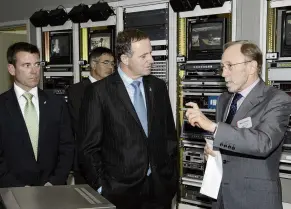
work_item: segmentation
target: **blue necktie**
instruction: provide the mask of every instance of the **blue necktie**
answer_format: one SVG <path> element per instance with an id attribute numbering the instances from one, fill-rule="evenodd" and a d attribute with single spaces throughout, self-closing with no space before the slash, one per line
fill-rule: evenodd
<path id="1" fill-rule="evenodd" d="M 145 106 L 145 102 L 143 98 L 143 96 L 141 92 L 140 87 L 139 87 L 141 82 L 139 81 L 134 81 L 130 84 L 134 87 L 135 91 L 134 92 L 133 104 L 139 119 L 142 125 L 144 131 L 147 137 L 148 135 L 148 126 L 147 115 L 147 111 Z M 148 176 L 151 172 L 150 166 L 149 167 L 147 174 Z"/>
<path id="2" fill-rule="evenodd" d="M 234 97 L 230 106 L 229 112 L 226 120 L 225 123 L 230 124 L 231 124 L 232 121 L 235 114 L 236 114 L 237 108 L 237 104 L 238 100 L 242 98 L 242 95 L 238 93 L 236 93 Z"/>
<path id="3" fill-rule="evenodd" d="M 147 136 L 148 136 L 148 126 L 147 115 L 147 111 L 145 105 L 144 99 L 139 87 L 141 82 L 139 81 L 133 81 L 131 85 L 135 88 L 134 95 L 134 102 L 133 104 L 139 119 L 142 125 L 144 131 Z"/>

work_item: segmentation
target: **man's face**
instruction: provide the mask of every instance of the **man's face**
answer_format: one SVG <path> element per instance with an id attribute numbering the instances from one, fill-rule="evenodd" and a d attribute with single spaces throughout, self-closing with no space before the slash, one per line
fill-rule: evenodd
<path id="1" fill-rule="evenodd" d="M 243 90 L 249 86 L 248 81 L 249 77 L 252 73 L 253 72 L 251 68 L 251 60 L 247 59 L 240 51 L 241 47 L 241 44 L 235 44 L 237 45 L 233 45 L 226 49 L 222 56 L 222 71 L 223 69 L 222 75 L 225 79 L 226 85 L 228 89 L 228 91 L 234 93 L 239 92 Z"/>
<path id="2" fill-rule="evenodd" d="M 134 78 L 137 78 L 148 75 L 151 73 L 151 66 L 153 62 L 154 62 L 151 54 L 152 50 L 151 44 L 149 39 L 142 39 L 144 40 L 137 41 L 132 43 L 131 46 L 132 56 L 128 56 L 128 68 L 131 72 L 131 76 Z"/>
<path id="3" fill-rule="evenodd" d="M 11 75 L 14 76 L 15 82 L 18 86 L 22 88 L 23 90 L 28 91 L 38 85 L 40 78 L 40 59 L 38 54 L 34 53 L 34 54 L 27 52 L 19 52 L 17 53 L 16 54 L 16 61 L 15 66 L 11 64 L 8 64 L 8 70 Z"/>
<path id="4" fill-rule="evenodd" d="M 104 54 L 100 56 L 99 59 L 94 60 L 94 62 L 93 66 L 91 66 L 93 71 L 93 75 L 94 73 L 99 81 L 100 80 L 106 77 L 112 73 L 114 69 L 115 64 L 114 62 L 114 58 L 112 55 L 108 54 Z"/>

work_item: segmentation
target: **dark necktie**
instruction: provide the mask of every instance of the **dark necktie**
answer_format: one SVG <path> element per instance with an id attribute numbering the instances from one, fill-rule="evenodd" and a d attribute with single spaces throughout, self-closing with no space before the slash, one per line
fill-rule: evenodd
<path id="1" fill-rule="evenodd" d="M 235 114 L 236 114 L 237 108 L 237 104 L 238 100 L 242 98 L 242 95 L 238 93 L 236 93 L 234 97 L 230 106 L 228 115 L 226 120 L 225 123 L 230 124 L 231 124 L 232 121 Z"/>

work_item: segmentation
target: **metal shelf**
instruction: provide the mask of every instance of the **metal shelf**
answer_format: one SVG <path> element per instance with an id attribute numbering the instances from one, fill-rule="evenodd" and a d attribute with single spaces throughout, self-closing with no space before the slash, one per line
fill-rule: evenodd
<path id="1" fill-rule="evenodd" d="M 187 63 L 185 64 L 205 64 L 208 63 L 206 64 L 211 63 L 219 63 L 222 61 L 220 60 L 190 60 L 185 62 Z"/>
<path id="2" fill-rule="evenodd" d="M 57 76 L 55 77 L 65 76 L 63 77 L 69 76 L 73 76 L 73 72 L 44 72 L 44 77 L 52 77 Z"/>
<path id="3" fill-rule="evenodd" d="M 152 51 L 152 56 L 167 56 L 167 50 L 155 50 L 157 51 Z"/>
<path id="4" fill-rule="evenodd" d="M 207 9 L 200 9 L 202 8 L 198 5 L 195 7 L 193 11 L 182 12 L 178 14 L 180 18 L 195 17 L 202 16 L 213 15 L 218 14 L 231 13 L 232 7 L 231 3 L 230 1 L 226 1 L 222 7 L 213 8 Z"/>
<path id="5" fill-rule="evenodd" d="M 90 75 L 90 71 L 82 71 L 81 74 L 83 77 L 88 77 Z"/>
<path id="6" fill-rule="evenodd" d="M 272 0 L 270 4 L 270 7 L 273 8 L 277 8 L 291 6 L 291 1 L 289 0 Z"/>
<path id="7" fill-rule="evenodd" d="M 268 80 L 273 81 L 290 81 L 291 79 L 291 68 L 269 68 L 268 71 Z"/>
<path id="8" fill-rule="evenodd" d="M 116 16 L 114 15 L 112 16 L 110 16 L 107 20 L 103 21 L 99 21 L 93 22 L 90 20 L 89 21 L 85 23 L 81 23 L 80 26 L 80 28 L 87 28 L 94 27 L 107 26 L 116 25 Z"/>
<path id="9" fill-rule="evenodd" d="M 68 30 L 72 29 L 73 23 L 71 21 L 67 21 L 64 25 L 56 26 L 50 26 L 44 27 L 42 28 L 42 32 L 55 31 Z"/>
<path id="10" fill-rule="evenodd" d="M 151 45 L 154 46 L 168 45 L 167 44 L 167 40 L 153 40 L 155 41 L 151 41 Z"/>

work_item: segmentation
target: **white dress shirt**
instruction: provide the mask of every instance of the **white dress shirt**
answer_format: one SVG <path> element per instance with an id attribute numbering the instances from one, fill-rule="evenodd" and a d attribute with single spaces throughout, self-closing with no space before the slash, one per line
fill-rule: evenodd
<path id="1" fill-rule="evenodd" d="M 24 118 L 24 109 L 27 101 L 25 97 L 22 95 L 27 92 L 21 88 L 14 83 L 14 89 L 17 99 L 18 102 L 23 116 Z M 40 110 L 39 112 L 39 104 L 38 93 L 38 89 L 39 88 L 35 87 L 28 92 L 31 93 L 33 95 L 32 99 L 32 103 L 34 104 L 37 114 L 38 118 L 39 121 Z"/>
<path id="2" fill-rule="evenodd" d="M 93 83 L 99 80 L 96 80 L 93 76 L 89 75 L 89 77 L 88 77 L 92 84 Z"/>
<path id="3" fill-rule="evenodd" d="M 242 104 L 244 100 L 254 87 L 259 83 L 260 79 L 259 77 L 255 82 L 245 89 L 239 92 L 242 96 L 237 102 L 237 111 L 239 108 Z M 228 115 L 231 103 L 233 99 L 235 94 L 234 93 L 231 99 L 231 102 L 229 103 L 230 105 L 228 106 L 227 115 Z M 219 123 L 217 125 L 216 123 L 216 128 L 213 134 L 214 138 L 215 138 L 217 132 L 217 128 Z"/>
<path id="4" fill-rule="evenodd" d="M 133 105 L 134 103 L 134 96 L 135 88 L 131 85 L 134 80 L 129 77 L 122 71 L 120 67 L 118 67 L 118 72 L 124 84 L 129 95 L 130 99 L 132 103 Z M 141 92 L 144 100 L 145 106 L 147 108 L 146 104 L 144 87 L 143 82 L 143 77 L 141 77 L 137 79 L 136 80 L 141 82 L 139 87 L 140 87 Z"/>
<path id="5" fill-rule="evenodd" d="M 259 77 L 255 82 L 245 89 L 237 93 L 239 93 L 243 96 L 237 101 L 237 111 L 241 105 L 242 104 L 244 100 L 251 91 L 256 85 L 257 84 L 259 83 L 260 79 Z M 230 107 L 230 105 L 228 108 L 228 112 Z M 234 94 L 232 98 L 233 101 L 233 98 L 235 94 Z"/>

